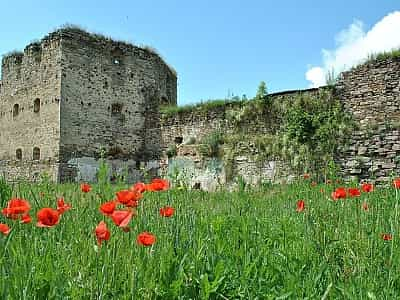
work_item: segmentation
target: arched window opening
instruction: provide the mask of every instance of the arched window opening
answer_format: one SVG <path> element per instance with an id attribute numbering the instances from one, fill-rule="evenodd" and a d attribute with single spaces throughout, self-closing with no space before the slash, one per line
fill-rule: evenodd
<path id="1" fill-rule="evenodd" d="M 33 160 L 40 160 L 40 148 L 36 147 L 34 147 L 33 150 Z"/>
<path id="2" fill-rule="evenodd" d="M 37 97 L 34 101 L 34 112 L 37 113 L 40 111 L 40 99 L 38 98 Z"/>
<path id="3" fill-rule="evenodd" d="M 14 104 L 13 109 L 13 117 L 14 117 L 18 116 L 19 112 L 19 104 Z"/>
<path id="4" fill-rule="evenodd" d="M 18 148 L 20 149 L 16 149 L 16 159 L 18 160 L 22 160 L 22 149 Z"/>

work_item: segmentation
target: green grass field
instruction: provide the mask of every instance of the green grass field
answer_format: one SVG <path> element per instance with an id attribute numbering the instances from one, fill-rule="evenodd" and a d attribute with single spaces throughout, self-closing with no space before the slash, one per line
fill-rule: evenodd
<path id="1" fill-rule="evenodd" d="M 27 199 L 31 205 L 32 224 L 25 224 L 0 216 L 0 223 L 7 223 L 12 229 L 8 235 L 0 235 L 0 299 L 322 299 L 399 299 L 400 292 L 399 209 L 397 191 L 393 187 L 377 188 L 372 193 L 362 193 L 360 197 L 332 200 L 331 193 L 336 186 L 321 184 L 312 188 L 308 180 L 291 185 L 273 185 L 249 191 L 211 193 L 173 189 L 162 192 L 146 192 L 137 209 L 137 216 L 132 219 L 130 232 L 124 232 L 99 212 L 100 204 L 113 199 L 115 192 L 128 186 L 96 186 L 88 193 L 82 193 L 79 185 L 21 184 L 12 187 L 12 195 Z M 43 207 L 56 207 L 56 199 L 62 195 L 73 208 L 64 213 L 56 227 L 40 228 L 36 226 L 36 212 Z M 94 230 L 102 219 L 111 231 L 111 238 L 98 248 Z M 137 245 L 136 237 L 142 231 L 152 232 L 158 239 L 152 247 Z M 158 210 L 165 205 L 174 206 L 175 214 L 169 218 L 161 217 Z M 5 184 L 0 187 L 1 206 L 6 208 L 9 197 Z M 296 212 L 296 203 L 300 198 L 306 202 L 304 211 Z M 382 233 L 392 234 L 393 240 L 383 240 Z M 361 208 L 364 202 L 368 203 L 368 211 Z"/>

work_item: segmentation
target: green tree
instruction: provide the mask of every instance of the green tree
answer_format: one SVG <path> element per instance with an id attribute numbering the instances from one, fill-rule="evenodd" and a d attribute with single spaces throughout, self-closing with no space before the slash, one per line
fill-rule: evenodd
<path id="1" fill-rule="evenodd" d="M 264 99 L 267 95 L 267 87 L 265 82 L 263 81 L 261 81 L 258 87 L 257 93 L 255 98 L 258 100 Z"/>

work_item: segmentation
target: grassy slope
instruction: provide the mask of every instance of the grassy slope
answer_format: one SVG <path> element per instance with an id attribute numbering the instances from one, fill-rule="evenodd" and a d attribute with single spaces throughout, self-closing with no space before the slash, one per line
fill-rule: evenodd
<path id="1" fill-rule="evenodd" d="M 93 229 L 103 217 L 98 211 L 99 204 L 112 198 L 112 191 L 97 190 L 104 196 L 96 197 L 96 189 L 88 194 L 82 194 L 77 186 L 56 185 L 26 186 L 15 188 L 14 193 L 30 200 L 33 207 L 32 216 L 42 206 L 55 206 L 55 195 L 63 195 L 73 206 L 73 210 L 66 212 L 55 228 L 38 228 L 31 224 L 17 224 L 0 216 L 0 222 L 6 222 L 14 228 L 7 238 L 0 235 L 0 299 L 13 299 L 47 298 L 54 299 L 184 299 L 279 299 L 320 298 L 327 292 L 330 299 L 375 297 L 379 299 L 400 297 L 399 281 L 400 255 L 398 237 L 399 228 L 397 200 L 394 189 L 381 189 L 360 197 L 333 202 L 329 196 L 332 186 L 312 186 L 300 185 L 270 187 L 261 191 L 231 193 L 221 192 L 213 194 L 172 190 L 168 192 L 147 194 L 138 210 L 138 215 L 132 222 L 132 231 L 126 234 L 105 220 L 112 231 L 111 240 L 96 251 Z M 150 231 L 157 236 L 157 242 L 151 249 L 136 245 L 136 235 L 142 231 Z M 159 208 L 168 204 L 177 208 L 173 218 L 161 218 L 158 214 Z M 298 198 L 306 200 L 306 210 L 300 214 L 295 211 Z M 394 233 L 393 241 L 383 241 L 380 235 L 384 232 Z M 361 209 L 361 204 L 365 199 L 371 208 L 367 212 Z M 38 197 L 39 191 L 45 192 L 45 197 Z M 321 194 L 320 188 L 327 190 Z"/>

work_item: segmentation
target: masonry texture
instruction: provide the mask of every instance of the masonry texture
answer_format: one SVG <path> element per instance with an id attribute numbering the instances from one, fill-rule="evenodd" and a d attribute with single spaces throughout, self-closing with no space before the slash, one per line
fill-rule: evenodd
<path id="1" fill-rule="evenodd" d="M 239 132 L 247 136 L 266 135 L 275 133 L 279 127 L 281 116 L 268 110 L 264 107 L 255 113 L 252 117 L 241 120 L 233 120 L 231 115 L 239 115 L 247 105 L 239 102 L 231 102 L 226 104 L 204 109 L 201 105 L 196 109 L 170 114 L 161 115 L 161 142 L 165 163 L 161 165 L 161 173 L 165 176 L 174 177 L 177 172 L 179 179 L 193 187 L 198 186 L 203 189 L 214 190 L 222 184 L 226 186 L 235 181 L 239 176 L 249 184 L 256 184 L 262 181 L 278 181 L 290 179 L 293 175 L 283 161 L 267 160 L 260 162 L 255 160 L 254 156 L 260 154 L 256 146 L 246 138 L 233 145 L 229 145 L 230 149 L 224 146 L 224 152 L 230 152 L 234 153 L 229 159 L 230 170 L 227 169 L 226 160 L 216 157 L 204 157 L 199 151 L 198 145 L 205 138 L 215 132 L 220 132 L 226 136 L 232 135 Z M 272 101 L 290 101 L 300 94 L 313 96 L 319 93 L 321 89 L 311 88 L 313 89 L 288 91 L 270 94 Z M 166 154 L 171 147 L 177 147 L 177 156 L 168 158 Z"/>
<path id="2" fill-rule="evenodd" d="M 113 173 L 125 173 L 132 180 L 140 175 L 139 168 L 144 166 L 157 167 L 157 158 L 161 155 L 160 139 L 155 136 L 151 126 L 159 122 L 158 112 L 160 104 L 176 105 L 177 90 L 177 78 L 175 72 L 153 51 L 85 32 L 79 29 L 69 28 L 59 30 L 48 35 L 39 42 L 28 45 L 22 53 L 13 53 L 2 58 L 2 78 L 0 85 L 0 171 L 9 181 L 19 178 L 33 180 L 45 172 L 54 180 L 59 181 L 95 180 L 99 164 L 99 158 L 103 155 L 111 167 Z"/>
<path id="3" fill-rule="evenodd" d="M 390 58 L 380 61 L 373 61 L 359 66 L 350 71 L 343 73 L 336 87 L 337 95 L 343 102 L 345 109 L 352 114 L 353 118 L 359 126 L 358 130 L 354 131 L 350 138 L 350 144 L 342 149 L 339 159 L 343 175 L 355 178 L 373 178 L 379 181 L 389 181 L 391 176 L 400 174 L 400 58 Z"/>
<path id="4" fill-rule="evenodd" d="M 383 60 L 370 61 L 341 74 L 338 82 L 334 89 L 334 97 L 342 102 L 346 112 L 350 113 L 358 128 L 350 134 L 347 145 L 342 146 L 336 158 L 342 176 L 348 179 L 358 180 L 367 179 L 379 182 L 387 182 L 393 174 L 400 175 L 400 58 L 388 58 Z M 201 185 L 209 189 L 215 188 L 218 183 L 227 183 L 227 171 L 221 160 L 217 158 L 211 159 L 202 157 L 193 145 L 186 145 L 188 141 L 194 138 L 198 141 L 215 131 L 219 130 L 229 135 L 233 132 L 229 113 L 233 110 L 240 110 L 240 104 L 230 104 L 223 106 L 218 106 L 208 110 L 196 109 L 181 112 L 174 115 L 167 115 L 163 116 L 161 127 L 163 147 L 166 151 L 173 144 L 178 148 L 178 156 L 170 158 L 164 166 L 164 173 L 173 174 L 176 167 L 185 168 L 190 185 Z M 269 160 L 260 163 L 252 159 L 253 152 L 258 150 L 250 143 L 244 140 L 238 142 L 234 147 L 236 151 L 243 154 L 233 156 L 231 166 L 234 170 L 236 176 L 241 176 L 247 183 L 255 183 L 265 180 L 275 181 L 280 178 L 292 177 L 285 164 L 279 161 Z M 242 131 L 251 134 L 273 133 L 280 122 L 278 115 L 271 115 L 268 111 L 240 123 Z M 274 101 L 291 101 L 300 94 L 318 94 L 322 89 L 310 89 L 308 90 L 283 92 L 270 95 Z M 331 90 L 322 88 L 326 93 Z"/>

